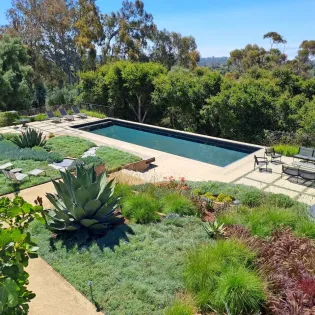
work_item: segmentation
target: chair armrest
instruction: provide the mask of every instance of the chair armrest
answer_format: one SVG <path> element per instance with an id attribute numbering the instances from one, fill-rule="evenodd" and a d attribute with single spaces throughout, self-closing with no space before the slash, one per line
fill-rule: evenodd
<path id="1" fill-rule="evenodd" d="M 257 159 L 261 159 L 266 160 L 268 159 L 265 157 L 260 157 L 256 156 Z"/>

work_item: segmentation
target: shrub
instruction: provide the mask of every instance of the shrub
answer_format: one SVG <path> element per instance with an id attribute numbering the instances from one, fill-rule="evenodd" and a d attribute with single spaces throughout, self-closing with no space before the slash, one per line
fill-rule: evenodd
<path id="1" fill-rule="evenodd" d="M 290 157 L 296 154 L 298 154 L 299 148 L 299 146 L 286 144 L 279 144 L 274 146 L 275 152 L 279 153 L 285 156 L 289 156 Z"/>
<path id="2" fill-rule="evenodd" d="M 84 163 L 85 166 L 89 168 L 93 166 L 94 167 L 99 166 L 104 164 L 104 161 L 98 157 L 96 156 L 89 156 L 87 157 L 79 159 Z"/>
<path id="3" fill-rule="evenodd" d="M 67 104 L 65 105 L 70 105 L 74 104 L 74 101 L 78 93 L 76 87 L 72 86 L 61 87 L 63 88 L 56 87 L 52 89 L 47 92 L 46 100 L 46 104 L 50 106 L 57 105 L 62 105 Z"/>
<path id="4" fill-rule="evenodd" d="M 263 200 L 264 195 L 265 194 L 258 190 L 251 190 L 253 191 L 248 191 L 243 194 L 240 199 L 241 203 L 246 206 L 253 207 L 255 207 L 260 206 Z"/>
<path id="5" fill-rule="evenodd" d="M 163 213 L 169 214 L 170 213 L 176 213 L 182 215 L 196 215 L 197 213 L 197 209 L 193 202 L 191 200 L 184 196 L 178 193 L 172 193 L 163 197 L 161 201 L 162 209 Z"/>
<path id="6" fill-rule="evenodd" d="M 83 113 L 91 117 L 95 117 L 98 118 L 103 119 L 107 117 L 105 114 L 94 111 L 84 110 L 86 109 L 81 109 L 81 113 Z"/>
<path id="7" fill-rule="evenodd" d="M 60 172 L 62 181 L 53 181 L 57 194 L 46 193 L 47 197 L 54 207 L 50 215 L 49 228 L 57 233 L 70 233 L 76 237 L 80 242 L 84 241 L 91 236 L 104 233 L 104 231 L 118 220 L 115 211 L 118 207 L 119 198 L 113 196 L 115 185 L 112 180 L 106 184 L 106 172 L 97 177 L 93 168 L 89 169 L 78 166 L 76 169 L 76 177 L 70 171 Z"/>
<path id="8" fill-rule="evenodd" d="M 32 129 L 28 128 L 25 133 L 24 131 L 22 134 L 15 137 L 11 140 L 12 142 L 21 148 L 31 148 L 37 146 L 42 147 L 40 146 L 44 146 L 46 142 L 42 132 L 40 132 L 35 129 Z"/>
<path id="9" fill-rule="evenodd" d="M 268 205 L 272 205 L 281 208 L 289 208 L 296 204 L 296 203 L 293 199 L 286 195 L 282 194 L 267 194 L 264 199 L 264 204 Z"/>
<path id="10" fill-rule="evenodd" d="M 6 222 L 7 226 L 3 228 L 1 223 L 0 236 L 0 314 L 27 314 L 29 308 L 28 304 L 35 296 L 35 294 L 27 290 L 28 280 L 28 274 L 24 269 L 28 264 L 29 258 L 33 258 L 37 257 L 37 253 L 38 247 L 31 240 L 30 234 L 27 230 L 29 223 L 34 220 L 35 216 L 39 217 L 43 210 L 41 206 L 34 207 L 27 203 L 20 196 L 12 200 L 5 198 L 0 198 L 0 220 Z"/>
<path id="11" fill-rule="evenodd" d="M 138 223 L 144 224 L 161 220 L 157 212 L 159 209 L 159 203 L 155 199 L 150 196 L 146 194 L 139 194 L 137 195 L 133 195 L 129 196 L 123 201 L 122 210 L 122 214 L 127 218 L 133 222 Z"/>
<path id="12" fill-rule="evenodd" d="M 221 193 L 220 193 L 217 198 L 216 198 L 218 202 L 232 203 L 233 200 L 231 196 L 227 194 Z"/>
<path id="13" fill-rule="evenodd" d="M 0 112 L 0 127 L 3 127 L 12 125 L 19 117 L 18 113 L 12 112 Z"/>
<path id="14" fill-rule="evenodd" d="M 168 315 L 193 315 L 195 314 L 194 307 L 188 303 L 187 302 L 179 301 L 175 301 L 173 305 L 167 309 L 165 314 Z"/>
<path id="15" fill-rule="evenodd" d="M 229 305 L 229 307 L 237 308 L 241 313 L 250 310 L 247 314 L 257 311 L 257 305 L 260 305 L 261 300 L 257 300 L 257 304 L 253 305 L 252 296 L 258 296 L 258 291 L 256 287 L 263 288 L 263 284 L 254 271 L 255 270 L 251 270 L 255 256 L 255 253 L 249 249 L 242 243 L 236 240 L 220 240 L 214 243 L 195 249 L 189 253 L 184 271 L 184 279 L 187 289 L 195 295 L 197 304 L 203 310 L 216 309 L 225 310 L 225 303 L 229 303 L 228 299 L 224 301 L 213 297 L 221 293 L 228 294 L 224 289 L 230 290 L 233 281 L 230 277 L 232 269 L 236 276 L 238 271 L 241 271 L 237 279 L 242 277 L 248 271 L 249 277 L 255 284 L 261 282 L 261 286 L 249 286 L 244 290 L 244 283 L 240 286 L 234 287 L 235 300 L 229 302 L 238 302 L 238 305 Z M 237 299 L 240 295 L 244 295 L 240 304 Z M 259 290 L 260 296 L 264 293 Z"/>
<path id="16" fill-rule="evenodd" d="M 39 114 L 35 116 L 34 119 L 36 121 L 45 121 L 47 119 L 47 115 L 45 114 Z"/>

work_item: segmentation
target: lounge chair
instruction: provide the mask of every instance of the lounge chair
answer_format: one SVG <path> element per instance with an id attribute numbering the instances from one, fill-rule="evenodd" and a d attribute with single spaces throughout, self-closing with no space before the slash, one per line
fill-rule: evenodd
<path id="1" fill-rule="evenodd" d="M 60 117 L 56 117 L 52 111 L 46 111 L 46 114 L 49 120 L 51 120 L 55 123 L 61 122 L 61 118 Z"/>
<path id="2" fill-rule="evenodd" d="M 45 173 L 46 176 L 46 171 L 41 169 L 34 169 L 32 170 L 27 173 L 29 176 L 33 176 L 35 177 L 43 173 Z"/>
<path id="3" fill-rule="evenodd" d="M 275 152 L 274 148 L 272 147 L 270 147 L 265 149 L 265 156 L 270 157 L 270 159 L 271 163 L 275 161 L 273 160 L 280 159 L 280 163 L 281 161 L 282 155 Z"/>
<path id="4" fill-rule="evenodd" d="M 75 106 L 72 106 L 72 109 L 76 116 L 78 116 L 80 118 L 86 118 L 89 117 L 85 114 L 80 112 L 79 108 Z"/>
<path id="5" fill-rule="evenodd" d="M 13 173 L 9 171 L 3 170 L 2 171 L 3 175 L 8 179 L 14 182 L 15 182 L 19 183 L 24 180 L 24 179 L 30 177 L 26 174 L 18 173 Z"/>
<path id="6" fill-rule="evenodd" d="M 295 156 L 294 154 L 293 159 L 296 158 L 303 160 L 305 160 L 315 162 L 314 151 L 315 150 L 311 148 L 307 148 L 302 146 L 299 149 L 298 155 L 297 153 Z"/>
<path id="7" fill-rule="evenodd" d="M 266 172 L 268 170 L 267 167 L 269 163 L 266 157 L 257 157 L 255 154 L 254 157 L 254 171 L 257 165 L 258 167 L 259 165 L 259 170 L 265 169 Z"/>
<path id="8" fill-rule="evenodd" d="M 68 114 L 64 108 L 59 108 L 59 111 L 62 117 L 67 120 L 70 121 L 76 120 L 75 119 L 73 115 L 68 115 Z"/>
<path id="9" fill-rule="evenodd" d="M 10 163 L 8 163 L 1 165 L 0 166 L 0 170 L 8 170 L 12 168 L 13 166 L 13 164 L 9 162 Z"/>
<path id="10" fill-rule="evenodd" d="M 301 168 L 299 170 L 299 177 L 300 177 L 306 180 L 313 180 L 311 181 L 315 180 L 315 170 L 308 170 Z"/>

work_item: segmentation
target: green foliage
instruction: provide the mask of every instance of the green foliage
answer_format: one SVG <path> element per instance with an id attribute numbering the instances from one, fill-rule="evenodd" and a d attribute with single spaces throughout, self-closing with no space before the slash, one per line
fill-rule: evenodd
<path id="1" fill-rule="evenodd" d="M 94 298 L 103 308 L 112 315 L 130 314 L 147 315 L 160 315 L 173 302 L 176 292 L 184 290 L 182 275 L 186 252 L 202 243 L 208 243 L 208 238 L 200 224 L 200 219 L 193 217 L 178 218 L 181 223 L 180 226 L 166 224 L 164 220 L 157 224 L 140 224 L 120 225 L 99 239 L 88 243 L 83 247 L 73 246 L 64 246 L 62 240 L 54 242 L 55 250 L 52 250 L 50 237 L 51 233 L 41 225 L 34 223 L 31 227 L 31 233 L 37 240 L 39 247 L 39 255 L 56 270 L 79 291 L 87 297 L 91 297 L 87 284 L 89 280 L 93 280 L 93 292 Z"/>
<path id="2" fill-rule="evenodd" d="M 100 158 L 97 156 L 88 156 L 84 158 L 79 159 L 84 163 L 85 167 L 89 168 L 99 166 L 104 164 L 104 161 Z"/>
<path id="3" fill-rule="evenodd" d="M 261 206 L 253 208 L 243 207 L 245 206 L 231 208 L 219 216 L 218 221 L 227 225 L 230 224 L 239 224 L 248 228 L 254 236 L 268 237 L 275 231 L 282 227 L 290 227 L 298 235 L 302 235 L 310 237 L 314 237 L 315 221 L 310 218 L 305 210 L 297 209 L 296 207 L 286 208 L 279 208 L 271 203 L 269 204 L 265 204 Z M 270 202 L 274 202 L 274 200 L 270 200 Z M 287 206 L 287 203 L 283 204 Z"/>
<path id="4" fill-rule="evenodd" d="M 282 194 L 267 194 L 264 198 L 264 204 L 269 205 L 270 205 L 281 208 L 289 208 L 293 207 L 296 203 L 293 199 L 286 195 Z"/>
<path id="5" fill-rule="evenodd" d="M 131 195 L 127 197 L 123 200 L 122 208 L 122 212 L 123 216 L 124 216 L 130 220 L 135 223 L 146 224 L 152 222 L 156 222 L 161 219 L 157 213 L 160 207 L 158 201 L 146 194 L 139 194 L 137 195 Z"/>
<path id="6" fill-rule="evenodd" d="M 63 87 L 61 88 L 55 87 L 47 92 L 46 101 L 46 105 L 50 106 L 57 105 L 73 105 L 74 101 L 77 96 L 78 92 L 77 93 L 77 88 L 73 86 L 66 86 L 68 87 Z"/>
<path id="7" fill-rule="evenodd" d="M 46 193 L 47 197 L 54 207 L 49 216 L 52 222 L 49 223 L 49 228 L 57 233 L 64 233 L 68 232 L 82 242 L 89 238 L 90 236 L 104 233 L 108 228 L 118 221 L 115 211 L 118 207 L 119 198 L 113 197 L 115 186 L 113 179 L 106 184 L 106 173 L 96 176 L 93 168 L 87 169 L 79 165 L 76 169 L 76 177 L 70 171 L 60 172 L 62 182 L 53 181 L 57 194 Z"/>
<path id="8" fill-rule="evenodd" d="M 175 301 L 173 305 L 167 309 L 165 315 L 193 315 L 195 314 L 193 306 L 189 304 L 182 301 Z"/>
<path id="9" fill-rule="evenodd" d="M 198 306 L 203 310 L 215 310 L 221 313 L 225 312 L 229 310 L 234 314 L 251 314 L 259 311 L 265 298 L 264 287 L 264 283 L 258 276 L 257 272 L 253 269 L 252 264 L 256 254 L 251 251 L 243 244 L 235 240 L 220 240 L 215 243 L 192 250 L 188 256 L 184 272 L 184 278 L 187 289 L 195 295 Z M 232 298 L 227 298 L 230 293 Z"/>
<path id="10" fill-rule="evenodd" d="M 31 148 L 36 147 L 34 146 L 40 147 L 44 146 L 46 143 L 45 137 L 43 137 L 43 132 L 40 132 L 35 129 L 32 129 L 28 128 L 27 130 L 20 135 L 12 139 L 12 142 L 21 148 Z"/>
<path id="11" fill-rule="evenodd" d="M 285 156 L 290 156 L 290 157 L 294 155 L 298 154 L 299 148 L 299 146 L 292 145 L 286 144 L 279 144 L 274 146 L 275 152 L 279 153 Z"/>
<path id="12" fill-rule="evenodd" d="M 21 149 L 17 145 L 12 142 L 8 140 L 0 140 L 0 160 L 11 160 L 9 161 L 24 160 L 44 161 L 53 162 L 60 162 L 63 160 L 63 156 L 56 152 L 51 153 L 46 151 L 45 149 L 40 147 L 26 148 Z"/>
<path id="13" fill-rule="evenodd" d="M 213 221 L 215 222 L 207 222 L 203 224 L 204 228 L 206 232 L 209 236 L 211 238 L 217 239 L 223 237 L 225 232 L 225 229 L 224 224 L 219 224 L 217 220 Z"/>
<path id="14" fill-rule="evenodd" d="M 45 121 L 47 119 L 47 115 L 45 114 L 39 114 L 35 116 L 34 119 L 36 121 Z"/>
<path id="15" fill-rule="evenodd" d="M 182 215 L 196 215 L 197 213 L 197 209 L 193 202 L 188 198 L 179 193 L 170 193 L 172 194 L 165 195 L 161 200 L 162 209 L 163 213 L 167 214 L 172 213 L 176 213 Z"/>
<path id="16" fill-rule="evenodd" d="M 45 147 L 49 150 L 53 152 L 57 152 L 61 154 L 66 157 L 79 158 L 81 157 L 84 152 L 91 148 L 97 146 L 92 142 L 79 137 L 67 136 L 57 136 L 59 137 L 54 137 L 47 140 L 46 143 Z"/>
<path id="17" fill-rule="evenodd" d="M 0 127 L 4 127 L 12 125 L 19 117 L 18 113 L 6 112 L 0 112 Z"/>
<path id="18" fill-rule="evenodd" d="M 1 275 L 0 280 L 0 313 L 5 315 L 14 314 L 28 314 L 29 307 L 28 304 L 36 295 L 27 289 L 29 275 L 24 269 L 28 264 L 29 258 L 33 258 L 37 257 L 37 253 L 38 247 L 32 242 L 30 233 L 27 231 L 28 225 L 36 216 L 41 218 L 40 214 L 44 212 L 42 206 L 33 206 L 27 203 L 20 197 L 17 197 L 12 200 L 5 198 L 0 199 L 0 217 L 1 221 L 6 223 L 9 227 L 1 225 L 0 234 L 0 271 Z"/>
<path id="19" fill-rule="evenodd" d="M 96 152 L 96 156 L 103 160 L 105 163 L 106 168 L 108 171 L 112 171 L 118 169 L 122 166 L 135 162 L 139 161 L 142 159 L 130 153 L 116 149 L 109 147 L 99 147 Z"/>
<path id="20" fill-rule="evenodd" d="M 31 87 L 32 86 L 31 82 L 33 74 L 33 69 L 28 64 L 29 57 L 26 49 L 18 38 L 11 38 L 5 35 L 0 41 L 0 93 L 1 97 L 0 104 L 0 110 L 14 110 L 26 108 L 30 106 L 32 101 L 34 98 Z"/>
<path id="21" fill-rule="evenodd" d="M 231 196 L 227 194 L 221 193 L 217 196 L 216 201 L 220 202 L 231 203 L 232 203 L 233 200 Z"/>
<path id="22" fill-rule="evenodd" d="M 83 113 L 91 117 L 95 117 L 98 118 L 103 119 L 107 117 L 105 114 L 97 112 L 98 111 L 92 111 L 83 109 L 79 110 L 82 112 L 80 113 Z"/>
<path id="23" fill-rule="evenodd" d="M 246 206 L 252 207 L 256 207 L 261 205 L 264 199 L 264 193 L 258 190 L 252 190 L 254 191 L 249 191 L 244 193 L 242 197 L 242 204 L 244 204 Z"/>

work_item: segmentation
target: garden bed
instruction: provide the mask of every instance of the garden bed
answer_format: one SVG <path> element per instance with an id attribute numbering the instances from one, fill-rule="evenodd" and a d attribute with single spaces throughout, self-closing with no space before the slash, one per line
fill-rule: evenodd
<path id="1" fill-rule="evenodd" d="M 122 214 L 128 220 L 103 236 L 82 244 L 73 241 L 51 238 L 51 233 L 38 223 L 32 224 L 31 233 L 40 246 L 39 254 L 81 292 L 89 298 L 88 280 L 93 280 L 94 301 L 106 312 L 113 314 L 133 313 L 138 314 L 180 314 L 175 311 L 185 309 L 187 314 L 193 315 L 197 312 L 207 314 L 215 309 L 222 313 L 229 310 L 231 314 L 248 314 L 262 312 L 273 314 L 290 314 L 290 308 L 294 304 L 302 310 L 312 312 L 315 305 L 314 297 L 308 290 L 313 287 L 315 277 L 314 258 L 315 222 L 308 215 L 306 206 L 286 196 L 267 193 L 246 186 L 212 182 L 186 183 L 184 179 L 177 181 L 172 179 L 160 184 L 147 184 L 135 186 L 118 185 L 114 196 L 121 196 Z M 306 259 L 310 263 L 297 275 L 286 272 L 285 265 L 288 260 L 292 261 L 292 268 L 297 268 L 298 260 L 294 261 L 289 251 L 282 250 L 280 262 L 276 266 L 275 259 L 271 253 L 273 242 L 280 244 L 284 240 L 283 235 L 287 235 L 289 244 L 296 244 L 301 260 Z M 194 199 L 206 196 L 208 200 L 222 198 L 230 202 L 230 206 L 217 210 L 208 210 L 219 223 L 217 228 L 206 229 L 209 223 L 201 223 L 204 207 Z M 282 279 L 298 288 L 298 297 L 292 297 L 288 285 L 282 285 Z M 275 272 L 278 265 L 286 278 L 277 278 Z M 240 205 L 231 205 L 231 200 L 239 200 Z M 263 253 L 267 248 L 270 255 L 268 259 Z M 307 253 L 302 250 L 306 243 L 309 249 Z M 301 302 L 304 293 L 307 304 Z M 274 302 L 281 297 L 281 303 Z M 262 274 L 259 270 L 267 271 Z"/>

